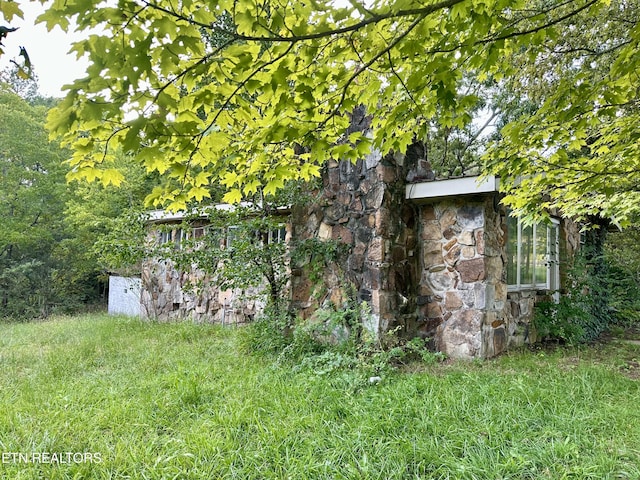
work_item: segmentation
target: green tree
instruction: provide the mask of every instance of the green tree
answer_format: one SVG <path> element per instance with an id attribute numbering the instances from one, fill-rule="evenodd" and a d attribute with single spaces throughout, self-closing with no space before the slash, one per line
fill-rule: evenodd
<path id="1" fill-rule="evenodd" d="M 640 2 L 613 0 L 595 14 L 589 8 L 571 16 L 562 25 L 534 37 L 532 42 L 511 56 L 510 60 L 517 69 L 501 85 L 512 105 L 528 105 L 525 110 L 511 109 L 509 122 L 501 131 L 501 138 L 487 154 L 487 169 L 503 178 L 502 187 L 508 194 L 505 200 L 520 214 L 531 216 L 541 211 L 541 207 L 556 207 L 569 216 L 586 220 L 596 218 L 608 219 L 624 228 L 637 220 L 640 202 L 639 98 L 640 78 L 637 74 L 640 33 Z"/>
<path id="2" fill-rule="evenodd" d="M 7 88 L 8 86 L 12 92 L 31 103 L 37 102 L 44 105 L 46 102 L 40 95 L 38 91 L 38 79 L 34 72 L 31 77 L 23 78 L 19 75 L 19 67 L 14 65 L 1 71 L 0 72 L 0 83 L 4 83 Z"/>
<path id="3" fill-rule="evenodd" d="M 216 3 L 119 0 L 117 8 L 104 4 L 90 8 L 85 0 L 70 0 L 53 4 L 41 18 L 50 28 L 76 20 L 79 29 L 101 28 L 105 31 L 75 45 L 76 54 L 89 56 L 88 76 L 75 82 L 64 101 L 49 119 L 49 127 L 73 149 L 74 177 L 118 183 L 122 178 L 110 163 L 109 147 L 117 146 L 134 155 L 135 161 L 173 181 L 168 187 L 156 190 L 150 200 L 183 209 L 189 201 L 207 198 L 207 186 L 220 181 L 227 189 L 226 201 L 237 201 L 262 189 L 269 195 L 290 180 L 319 176 L 320 166 L 330 158 L 358 158 L 375 147 L 383 152 L 404 151 L 414 140 L 428 140 L 436 116 L 439 128 L 451 131 L 467 128 L 481 97 L 469 82 L 499 82 L 523 70 L 522 64 L 534 65 L 570 31 L 589 18 L 589 29 L 602 32 L 602 49 L 610 49 L 599 80 L 574 72 L 563 78 L 561 70 L 553 70 L 559 79 L 532 121 L 521 119 L 507 128 L 487 170 L 503 176 L 508 200 L 516 209 L 539 204 L 544 193 L 547 206 L 562 206 L 569 215 L 599 214 L 623 220 L 640 206 L 634 199 L 637 123 L 634 112 L 640 32 L 636 18 L 625 14 L 628 28 L 615 30 L 599 24 L 597 19 L 610 18 L 631 3 L 582 0 L 532 2 L 508 0 L 379 1 L 366 4 L 353 0 L 341 8 L 326 0 L 284 2 L 223 0 Z M 546 172 L 542 183 L 527 181 L 535 172 L 565 156 L 583 169 L 591 182 Z M 373 117 L 371 131 L 345 135 L 351 110 L 363 105 Z M 600 181 L 588 176 L 603 169 L 611 173 Z M 541 153 L 541 144 L 553 149 L 551 162 Z M 591 207 L 570 199 L 589 197 Z M 589 145 L 590 155 L 573 155 Z M 515 189 L 514 177 L 527 179 Z M 601 135 L 593 138 L 588 132 L 596 127 Z M 215 36 L 221 43 L 207 41 Z"/>
<path id="4" fill-rule="evenodd" d="M 610 306 L 615 316 L 614 322 L 626 326 L 640 323 L 640 229 L 637 225 L 622 232 L 615 232 L 608 235 L 604 251 L 609 267 L 608 285 L 610 296 Z"/>
<path id="5" fill-rule="evenodd" d="M 0 112 L 5 120 L 0 125 L 0 216 L 3 220 L 0 232 L 0 317 L 10 316 L 20 318 L 48 315 L 53 310 L 76 310 L 101 300 L 101 295 L 105 288 L 105 275 L 113 266 L 111 261 L 117 248 L 132 249 L 133 224 L 128 222 L 128 212 L 140 212 L 143 208 L 143 199 L 151 192 L 155 179 L 141 167 L 116 151 L 114 163 L 121 168 L 126 178 L 118 188 L 106 188 L 100 183 L 66 182 L 68 168 L 63 161 L 67 154 L 54 142 L 49 141 L 44 125 L 52 99 L 43 99 L 36 94 L 24 99 L 15 94 L 15 81 L 24 86 L 26 82 L 10 75 L 11 84 L 0 84 Z M 34 92 L 30 86 L 20 92 Z"/>
<path id="6" fill-rule="evenodd" d="M 145 198 L 152 190 L 156 179 L 145 171 L 143 167 L 135 163 L 120 153 L 116 152 L 114 162 L 123 173 L 125 180 L 117 187 L 106 187 L 100 183 L 71 182 L 64 210 L 65 225 L 70 235 L 58 244 L 58 250 L 74 267 L 67 270 L 67 284 L 84 285 L 106 280 L 106 275 L 111 272 L 116 272 L 126 275 L 136 275 L 140 273 L 140 264 L 143 255 L 138 251 L 143 247 L 144 227 L 141 221 Z"/>
<path id="7" fill-rule="evenodd" d="M 63 153 L 57 145 L 48 141 L 44 126 L 46 107 L 32 106 L 0 84 L 0 114 L 4 120 L 0 123 L 0 217 L 3 221 L 0 225 L 0 316 L 30 314 L 45 315 L 60 299 L 53 279 L 56 271 L 64 267 L 55 261 L 55 246 L 65 235 L 65 228 L 62 214 L 66 195 L 65 172 L 62 166 Z"/>

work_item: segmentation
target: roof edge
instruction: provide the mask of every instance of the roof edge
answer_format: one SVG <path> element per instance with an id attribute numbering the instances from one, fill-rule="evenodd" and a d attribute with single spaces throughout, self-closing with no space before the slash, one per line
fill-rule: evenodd
<path id="1" fill-rule="evenodd" d="M 406 200 L 427 201 L 432 199 L 497 192 L 499 191 L 499 178 L 492 175 L 487 177 L 474 176 L 440 180 L 435 180 L 411 184 L 406 184 Z"/>

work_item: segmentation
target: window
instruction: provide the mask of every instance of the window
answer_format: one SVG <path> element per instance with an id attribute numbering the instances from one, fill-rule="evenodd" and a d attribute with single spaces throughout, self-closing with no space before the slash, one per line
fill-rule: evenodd
<path id="1" fill-rule="evenodd" d="M 176 229 L 170 230 L 166 229 L 160 231 L 158 241 L 160 245 L 164 245 L 170 243 L 174 243 L 174 248 L 178 249 L 182 248 L 182 244 L 183 240 L 186 240 L 186 236 L 185 232 L 181 229 Z"/>
<path id="2" fill-rule="evenodd" d="M 172 237 L 172 232 L 169 230 L 163 230 L 159 232 L 159 237 L 158 241 L 160 245 L 163 245 L 172 241 L 171 239 Z"/>
<path id="3" fill-rule="evenodd" d="M 186 240 L 186 232 L 185 232 L 180 228 L 174 231 L 174 240 L 173 238 L 175 248 L 178 249 L 182 249 L 183 245 L 183 241 Z"/>
<path id="4" fill-rule="evenodd" d="M 279 228 L 269 231 L 268 243 L 285 243 L 286 237 L 286 227 L 282 224 Z"/>
<path id="5" fill-rule="evenodd" d="M 524 225 L 519 219 L 509 216 L 507 220 L 507 282 L 510 290 L 527 289 L 542 289 L 555 291 L 559 289 L 559 222 L 553 219 L 551 224 L 541 223 L 530 225 Z"/>
<path id="6" fill-rule="evenodd" d="M 201 238 L 205 236 L 207 232 L 206 231 L 206 227 L 202 226 L 200 227 L 196 227 L 192 228 L 192 238 L 196 239 L 196 240 Z"/>

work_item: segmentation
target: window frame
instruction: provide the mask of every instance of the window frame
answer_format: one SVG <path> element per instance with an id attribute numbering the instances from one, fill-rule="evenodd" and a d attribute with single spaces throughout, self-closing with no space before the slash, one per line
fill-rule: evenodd
<path id="1" fill-rule="evenodd" d="M 268 231 L 268 237 L 267 242 L 268 244 L 277 243 L 286 243 L 286 239 L 287 231 L 285 224 L 279 224 L 277 227 Z"/>
<path id="2" fill-rule="evenodd" d="M 188 232 L 179 227 L 177 228 L 171 228 L 161 229 L 157 237 L 157 241 L 159 246 L 165 246 L 171 243 L 174 249 L 179 250 L 183 248 L 183 242 L 189 239 Z"/>
<path id="3" fill-rule="evenodd" d="M 507 223 L 517 221 L 517 234 L 515 258 L 516 269 L 515 274 L 517 280 L 514 284 L 510 278 L 507 270 L 507 288 L 509 292 L 529 290 L 545 290 L 554 292 L 554 297 L 560 289 L 559 254 L 560 226 L 560 220 L 552 217 L 549 223 L 541 222 L 527 226 L 518 217 L 508 216 Z M 523 264 L 523 228 L 531 228 L 532 254 L 530 268 L 532 272 L 532 282 L 523 282 L 522 276 Z M 536 267 L 538 232 L 540 228 L 546 228 L 546 250 L 544 255 L 545 277 L 545 282 L 536 282 Z M 510 239 L 506 238 L 507 259 L 511 259 L 511 255 L 509 251 Z M 510 232 L 509 225 L 506 232 Z"/>

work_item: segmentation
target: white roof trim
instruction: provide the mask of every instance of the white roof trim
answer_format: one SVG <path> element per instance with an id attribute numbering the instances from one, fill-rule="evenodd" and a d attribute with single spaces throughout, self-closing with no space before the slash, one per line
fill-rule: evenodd
<path id="1" fill-rule="evenodd" d="M 425 200 L 437 198 L 485 193 L 490 193 L 499 191 L 499 179 L 494 176 L 488 176 L 479 183 L 479 176 L 430 181 L 406 185 L 406 199 L 413 200 Z"/>
<path id="2" fill-rule="evenodd" d="M 188 216 L 198 216 L 205 217 L 208 215 L 207 211 L 213 209 L 221 211 L 232 211 L 239 207 L 250 208 L 254 205 L 248 202 L 242 202 L 238 205 L 228 204 L 218 204 L 205 207 L 199 210 L 195 210 L 188 214 L 184 211 L 172 212 L 164 210 L 155 210 L 147 212 L 148 218 L 148 222 L 153 223 L 165 222 L 180 221 L 184 219 Z"/>
<path id="3" fill-rule="evenodd" d="M 147 218 L 147 223 L 160 223 L 179 222 L 188 217 L 194 218 L 196 217 L 203 218 L 207 218 L 212 210 L 232 212 L 239 208 L 251 209 L 255 209 L 256 205 L 251 202 L 241 202 L 238 204 L 218 204 L 206 206 L 192 211 L 188 213 L 183 211 L 173 212 L 165 210 L 154 210 L 146 212 Z M 287 213 L 290 211 L 290 207 L 277 207 L 274 213 Z"/>

